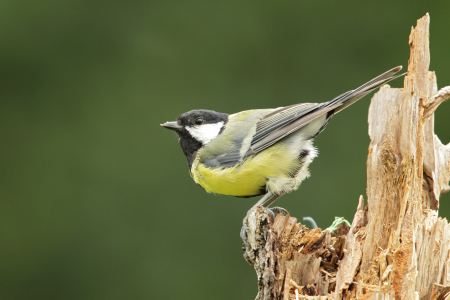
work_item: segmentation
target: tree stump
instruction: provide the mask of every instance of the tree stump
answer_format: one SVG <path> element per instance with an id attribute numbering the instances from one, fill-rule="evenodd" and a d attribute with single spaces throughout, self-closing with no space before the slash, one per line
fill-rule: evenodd
<path id="1" fill-rule="evenodd" d="M 450 227 L 446 220 L 438 217 L 439 197 L 450 190 L 450 144 L 444 146 L 434 132 L 434 112 L 439 104 L 450 98 L 450 86 L 437 91 L 436 75 L 428 71 L 430 59 L 429 48 L 429 14 L 417 21 L 409 36 L 410 56 L 407 74 L 404 79 L 404 89 L 394 89 L 385 84 L 372 98 L 369 113 L 369 133 L 371 140 L 367 163 L 367 189 L 368 205 L 364 208 L 364 200 L 361 195 L 351 227 L 343 225 L 331 233 L 320 229 L 309 229 L 297 222 L 295 218 L 278 214 L 272 223 L 265 208 L 255 207 L 249 213 L 246 221 L 250 229 L 247 240 L 244 244 L 244 257 L 255 268 L 258 278 L 258 300 L 279 299 L 434 299 L 444 300 L 450 290 Z"/>

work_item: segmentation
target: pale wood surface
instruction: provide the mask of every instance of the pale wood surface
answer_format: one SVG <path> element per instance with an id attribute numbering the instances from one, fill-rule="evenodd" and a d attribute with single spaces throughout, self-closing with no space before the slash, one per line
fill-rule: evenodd
<path id="1" fill-rule="evenodd" d="M 429 42 L 429 14 L 417 21 L 409 36 L 410 56 L 407 74 L 404 79 L 404 89 L 394 89 L 385 85 L 373 96 L 369 111 L 369 135 L 371 139 L 367 163 L 367 189 L 368 205 L 364 208 L 364 200 L 361 195 L 351 227 L 342 227 L 337 234 L 314 229 L 308 229 L 289 216 L 277 215 L 274 221 L 270 219 L 266 209 L 260 207 L 252 209 L 245 221 L 250 230 L 244 249 L 244 256 L 255 269 L 258 277 L 258 294 L 256 299 L 297 299 L 308 299 L 443 299 L 450 285 L 450 227 L 447 220 L 438 217 L 439 197 L 450 190 L 450 145 L 443 145 L 434 133 L 434 112 L 440 104 L 450 98 L 450 86 L 437 91 L 436 75 L 428 70 L 430 61 Z"/>

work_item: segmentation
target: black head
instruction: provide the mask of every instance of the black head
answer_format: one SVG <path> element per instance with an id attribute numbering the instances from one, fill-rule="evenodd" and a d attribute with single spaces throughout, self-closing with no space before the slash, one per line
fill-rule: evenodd
<path id="1" fill-rule="evenodd" d="M 168 129 L 174 130 L 178 135 L 181 147 L 188 160 L 189 166 L 190 168 L 195 156 L 196 152 L 204 145 L 208 143 L 218 136 L 223 129 L 228 121 L 228 115 L 224 113 L 221 113 L 209 110 L 194 110 L 181 114 L 175 122 L 167 122 L 160 125 Z"/>

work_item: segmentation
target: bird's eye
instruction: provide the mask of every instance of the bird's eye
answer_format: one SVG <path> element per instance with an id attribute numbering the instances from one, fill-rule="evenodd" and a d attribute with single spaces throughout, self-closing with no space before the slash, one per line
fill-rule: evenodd
<path id="1" fill-rule="evenodd" d="M 203 123 L 203 119 L 200 117 L 199 117 L 195 119 L 195 124 L 198 125 L 202 125 Z"/>

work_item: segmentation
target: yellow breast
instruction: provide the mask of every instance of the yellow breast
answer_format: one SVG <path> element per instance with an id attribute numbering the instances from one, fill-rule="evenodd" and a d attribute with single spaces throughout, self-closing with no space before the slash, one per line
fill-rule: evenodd
<path id="1" fill-rule="evenodd" d="M 247 159 L 242 163 L 233 167 L 227 168 L 210 168 L 205 166 L 196 159 L 192 164 L 191 173 L 194 180 L 208 192 L 236 196 L 252 196 L 261 194 L 261 189 L 265 187 L 266 183 L 266 178 L 289 178 L 297 172 L 299 163 L 298 155 L 294 155 L 285 149 L 286 146 L 282 144 L 275 144 L 275 145 L 263 151 L 257 155 Z"/>

